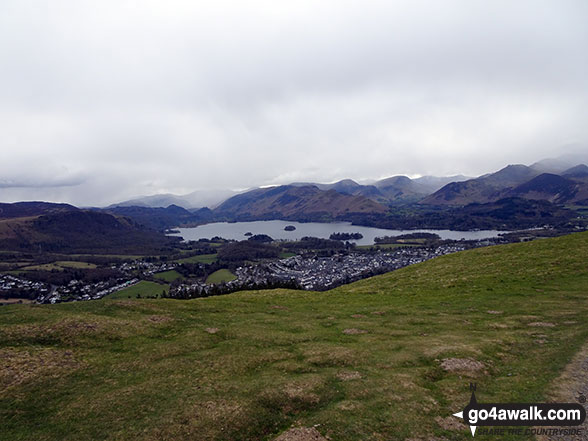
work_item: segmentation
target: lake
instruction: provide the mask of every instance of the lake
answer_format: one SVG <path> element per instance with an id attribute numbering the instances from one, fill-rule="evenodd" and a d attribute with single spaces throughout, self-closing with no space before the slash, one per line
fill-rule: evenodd
<path id="1" fill-rule="evenodd" d="M 259 221 L 230 223 L 224 222 L 207 224 L 191 228 L 178 228 L 179 232 L 169 235 L 182 237 L 185 241 L 204 239 L 210 239 L 216 236 L 227 239 L 242 240 L 248 239 L 245 233 L 260 234 L 266 234 L 277 240 L 298 240 L 305 236 L 310 236 L 322 238 L 328 238 L 333 233 L 339 232 L 352 233 L 358 232 L 363 235 L 363 239 L 351 241 L 359 245 L 373 245 L 375 237 L 390 236 L 419 232 L 425 232 L 436 233 L 443 239 L 461 240 L 460 239 L 472 240 L 496 237 L 503 232 L 490 230 L 470 231 L 435 230 L 428 229 L 412 230 L 392 230 L 352 225 L 346 222 L 328 223 L 305 223 L 276 220 L 269 221 Z M 289 225 L 296 227 L 295 231 L 285 231 L 284 228 Z"/>

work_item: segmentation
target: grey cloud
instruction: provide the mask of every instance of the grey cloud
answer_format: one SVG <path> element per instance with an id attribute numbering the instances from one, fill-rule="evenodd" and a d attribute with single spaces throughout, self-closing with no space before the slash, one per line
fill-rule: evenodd
<path id="1" fill-rule="evenodd" d="M 0 3 L 0 157 L 0 199 L 49 198 L 81 204 L 106 204 L 141 194 L 173 192 L 184 193 L 207 188 L 239 188 L 292 181 L 382 177 L 397 174 L 482 174 L 512 162 L 532 162 L 543 157 L 585 152 L 588 141 L 585 110 L 588 103 L 588 26 L 588 4 L 583 0 L 483 1 L 479 0 L 339 2 L 213 1 L 110 1 L 58 0 L 48 3 L 31 0 L 7 0 Z"/>

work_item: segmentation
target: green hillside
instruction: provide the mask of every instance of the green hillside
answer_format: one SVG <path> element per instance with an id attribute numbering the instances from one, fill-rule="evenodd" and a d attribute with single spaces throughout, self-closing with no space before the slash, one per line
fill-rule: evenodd
<path id="1" fill-rule="evenodd" d="M 554 379 L 588 338 L 588 232 L 552 239 L 479 249 L 446 256 L 322 293 L 281 290 L 248 292 L 188 301 L 120 299 L 52 305 L 14 305 L 0 307 L 0 440 L 271 440 L 292 426 L 313 427 L 330 440 L 471 439 L 471 433 L 450 415 L 462 409 L 469 400 L 468 383 L 477 382 L 480 402 L 530 402 L 544 400 Z"/>

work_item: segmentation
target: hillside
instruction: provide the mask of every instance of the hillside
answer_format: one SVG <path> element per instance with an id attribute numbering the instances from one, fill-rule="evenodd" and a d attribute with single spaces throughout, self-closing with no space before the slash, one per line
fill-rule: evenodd
<path id="1" fill-rule="evenodd" d="M 206 222 L 212 220 L 212 212 L 207 208 L 191 211 L 176 205 L 171 205 L 164 208 L 160 207 L 123 206 L 112 207 L 104 211 L 119 216 L 123 216 L 131 218 L 139 224 L 155 230 L 164 230 L 173 227 L 184 225 L 193 225 Z"/>
<path id="2" fill-rule="evenodd" d="M 518 165 L 509 165 L 496 172 L 473 179 L 461 182 L 453 182 L 446 185 L 431 195 L 423 199 L 420 203 L 428 205 L 466 205 L 472 203 L 483 203 L 492 202 L 506 196 L 505 190 L 524 183 L 541 173 L 534 168 L 528 167 L 524 165 L 516 164 Z"/>
<path id="3" fill-rule="evenodd" d="M 326 220 L 326 221 L 344 217 L 354 213 L 386 213 L 386 207 L 362 196 L 356 196 L 340 193 L 334 190 L 325 191 L 313 186 L 280 186 L 254 190 L 234 196 L 221 204 L 213 212 L 215 217 L 236 220 L 265 219 Z"/>
<path id="4" fill-rule="evenodd" d="M 508 194 L 510 196 L 536 200 L 544 200 L 555 203 L 561 204 L 569 202 L 582 202 L 588 198 L 588 186 L 582 185 L 572 180 L 558 175 L 548 173 L 544 173 L 509 191 Z"/>
<path id="5" fill-rule="evenodd" d="M 0 223 L 0 250 L 10 250 L 36 252 L 60 252 L 73 253 L 80 252 L 89 253 L 96 252 L 121 253 L 148 252 L 146 253 L 158 252 L 169 246 L 173 239 L 168 238 L 161 234 L 145 229 L 126 217 L 117 217 L 107 213 L 79 209 L 70 205 L 43 203 L 19 203 L 15 204 L 1 204 Z"/>
<path id="6" fill-rule="evenodd" d="M 483 402 L 539 402 L 548 399 L 555 379 L 588 337 L 588 266 L 588 232 L 558 238 L 473 250 L 443 257 L 322 293 L 281 290 L 249 292 L 189 301 L 157 300 L 110 300 L 42 306 L 18 305 L 0 307 L 0 409 L 1 439 L 85 440 L 272 440 L 292 426 L 311 427 L 330 439 L 340 441 L 422 439 L 471 440 L 470 431 L 451 416 L 469 402 L 469 382 L 478 383 L 477 399 Z"/>

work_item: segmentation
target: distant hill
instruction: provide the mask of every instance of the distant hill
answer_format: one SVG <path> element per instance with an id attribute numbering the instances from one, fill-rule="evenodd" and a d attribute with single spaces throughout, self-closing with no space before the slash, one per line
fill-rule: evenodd
<path id="1" fill-rule="evenodd" d="M 289 185 L 254 190 L 234 196 L 225 201 L 213 211 L 215 217 L 237 220 L 254 219 L 285 219 L 308 220 L 330 220 L 340 218 L 353 213 L 383 213 L 387 211 L 386 207 L 363 196 L 356 196 L 340 193 L 332 189 L 326 191 L 314 186 L 293 186 Z"/>
<path id="2" fill-rule="evenodd" d="M 588 167 L 582 164 L 563 171 L 561 175 L 550 173 L 542 173 L 538 171 L 541 167 L 536 165 L 529 167 L 522 165 L 510 165 L 494 173 L 462 182 L 456 182 L 448 184 L 433 194 L 421 200 L 420 204 L 441 206 L 443 205 L 462 206 L 474 203 L 487 203 L 496 201 L 502 198 L 513 197 L 537 200 L 544 200 L 558 204 L 573 203 L 584 203 L 588 198 Z M 544 167 L 552 162 L 543 163 Z"/>
<path id="3" fill-rule="evenodd" d="M 582 185 L 570 179 L 557 175 L 548 173 L 544 173 L 519 186 L 508 192 L 508 196 L 521 197 L 526 199 L 541 200 L 546 200 L 554 203 L 561 204 L 569 202 L 575 202 L 583 199 L 588 198 L 588 194 L 582 191 Z"/>
<path id="4" fill-rule="evenodd" d="M 334 190 L 342 194 L 346 194 L 356 196 L 363 196 L 376 202 L 387 205 L 388 204 L 416 202 L 439 189 L 450 182 L 467 180 L 467 177 L 460 175 L 456 176 L 446 177 L 425 176 L 420 178 L 412 179 L 406 176 L 395 176 L 377 181 L 369 185 L 360 184 L 350 179 L 345 179 L 331 184 L 309 183 L 298 182 L 289 184 L 296 187 L 307 186 L 315 186 L 322 190 Z"/>
<path id="5" fill-rule="evenodd" d="M 104 211 L 116 215 L 129 217 L 139 224 L 152 229 L 159 230 L 164 230 L 168 228 L 184 225 L 191 225 L 208 222 L 213 218 L 212 210 L 204 208 L 193 211 L 185 210 L 187 209 L 174 205 L 163 208 L 159 208 L 134 206 L 125 207 L 127 206 L 112 207 Z"/>
<path id="6" fill-rule="evenodd" d="M 423 199 L 420 203 L 430 205 L 466 205 L 472 203 L 485 203 L 497 200 L 507 195 L 504 190 L 523 184 L 541 173 L 528 166 L 518 164 L 516 165 L 509 165 L 494 173 L 488 174 L 481 177 L 461 182 L 454 182 L 446 185 L 431 195 Z"/>
<path id="7" fill-rule="evenodd" d="M 0 204 L 4 214 L 0 220 L 0 249 L 7 250 L 94 253 L 143 253 L 160 252 L 170 245 L 173 240 L 159 233 L 143 228 L 129 218 L 117 217 L 107 213 L 80 209 L 62 204 L 43 203 L 36 205 L 16 204 Z M 23 215 L 17 217 L 18 212 Z"/>
<path id="8" fill-rule="evenodd" d="M 70 211 L 76 211 L 79 209 L 71 205 L 67 204 L 40 202 L 36 202 L 0 203 L 0 219 L 21 218 L 23 217 L 36 216 L 47 214 L 53 214 Z"/>
<path id="9" fill-rule="evenodd" d="M 161 194 L 140 197 L 110 205 L 107 209 L 118 207 L 139 207 L 164 208 L 173 205 L 188 209 L 207 207 L 212 208 L 216 206 L 226 199 L 236 194 L 236 191 L 226 190 L 199 190 L 185 195 Z"/>
<path id="10" fill-rule="evenodd" d="M 564 171 L 564 172 L 560 175 L 565 177 L 575 179 L 573 178 L 578 178 L 583 179 L 588 178 L 588 167 L 584 164 L 580 164 L 576 166 L 575 166 Z"/>

